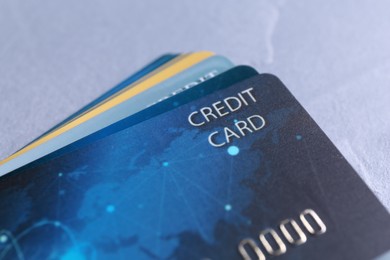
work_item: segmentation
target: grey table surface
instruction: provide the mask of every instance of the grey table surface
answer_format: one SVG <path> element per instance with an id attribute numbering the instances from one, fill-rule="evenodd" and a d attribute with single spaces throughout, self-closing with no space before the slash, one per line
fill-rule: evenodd
<path id="1" fill-rule="evenodd" d="M 248 64 L 263 72 L 269 72 L 279 76 L 340 150 L 386 207 L 390 208 L 390 2 L 385 0 L 362 0 L 326 1 L 298 0 L 294 1 L 256 0 L 191 1 L 185 0 L 102 1 L 0 0 L 0 157 L 4 158 L 101 94 L 156 57 L 167 52 L 184 52 L 200 50 L 210 50 L 228 57 L 237 64 Z"/>

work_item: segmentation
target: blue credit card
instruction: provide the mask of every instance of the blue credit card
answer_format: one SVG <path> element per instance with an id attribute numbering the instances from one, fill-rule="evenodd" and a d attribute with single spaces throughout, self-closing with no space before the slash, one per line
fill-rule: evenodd
<path id="1" fill-rule="evenodd" d="M 238 67 L 125 119 L 54 153 L 0 178 L 0 260 L 27 256 L 31 259 L 298 259 L 369 259 L 380 255 L 390 248 L 390 221 L 389 214 L 331 142 L 292 95 L 276 77 L 268 74 L 259 75 L 249 67 Z"/>
<path id="2" fill-rule="evenodd" d="M 85 106 L 62 121 L 26 145 L 27 146 L 45 135 L 50 132 L 64 124 L 80 115 L 89 109 L 93 107 L 128 86 L 140 79 L 146 75 L 157 69 L 168 62 L 172 60 L 178 56 L 178 54 L 165 54 L 158 58 L 153 61 L 126 79 L 117 85 L 100 96 L 96 99 Z"/>
<path id="3" fill-rule="evenodd" d="M 163 99 L 179 93 L 221 73 L 233 67 L 233 64 L 227 59 L 221 56 L 212 56 L 162 82 L 123 102 L 102 113 L 67 131 L 20 155 L 6 163 L 0 166 L 0 176 L 61 148 L 116 122 L 149 106 Z"/>

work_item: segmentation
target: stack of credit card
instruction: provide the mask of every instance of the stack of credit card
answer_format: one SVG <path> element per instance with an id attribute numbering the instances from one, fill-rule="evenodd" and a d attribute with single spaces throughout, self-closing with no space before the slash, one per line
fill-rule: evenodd
<path id="1" fill-rule="evenodd" d="M 0 259 L 59 259 L 63 260 L 100 259 L 326 259 L 388 259 L 390 247 L 390 215 L 324 133 L 278 78 L 270 74 L 260 74 L 249 66 L 236 66 L 226 58 L 206 51 L 178 55 L 169 53 L 157 59 L 0 163 Z"/>

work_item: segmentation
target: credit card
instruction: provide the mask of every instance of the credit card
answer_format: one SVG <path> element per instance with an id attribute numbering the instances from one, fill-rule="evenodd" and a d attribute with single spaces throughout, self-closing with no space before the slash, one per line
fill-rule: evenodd
<path id="1" fill-rule="evenodd" d="M 49 140 L 38 147 L 22 154 L 4 165 L 0 166 L 0 175 L 4 174 L 35 160 L 43 156 L 74 142 L 99 130 L 144 109 L 148 106 L 170 96 L 178 93 L 192 87 L 197 84 L 205 81 L 233 67 L 233 64 L 227 59 L 221 56 L 212 56 L 182 72 L 170 78 L 119 104 L 103 113 L 98 115 L 54 138 Z"/>
<path id="2" fill-rule="evenodd" d="M 152 72 L 163 65 L 175 58 L 179 56 L 178 54 L 165 54 L 158 58 L 153 61 L 129 77 L 111 89 L 100 96 L 99 97 L 68 117 L 44 133 L 28 144 L 26 146 L 46 135 L 56 129 L 63 125 L 74 118 L 75 118 L 94 106 L 108 98 L 119 91 L 120 91 L 141 78 Z"/>
<path id="3" fill-rule="evenodd" d="M 65 147 L 61 155 L 52 154 L 0 178 L 0 242 L 0 260 L 28 256 L 32 259 L 56 258 L 61 259 L 271 259 L 370 259 L 390 250 L 390 215 L 363 182 L 341 154 L 282 83 L 274 76 L 267 74 L 258 75 L 248 67 L 237 67 L 106 128 L 79 141 L 77 148 Z M 237 75 L 252 74 L 245 80 L 237 80 Z"/>
<path id="4" fill-rule="evenodd" d="M 153 86 L 162 82 L 179 73 L 204 60 L 214 55 L 210 52 L 203 51 L 180 56 L 164 65 L 159 68 L 146 77 L 139 80 L 112 95 L 107 99 L 99 103 L 76 117 L 66 124 L 46 135 L 0 162 L 0 166 L 8 167 L 6 169 L 15 169 L 12 161 L 25 153 L 56 137 L 94 117 L 129 99 Z M 0 175 L 8 171 L 2 171 L 3 167 L 0 167 Z M 3 165 L 8 162 L 11 164 Z"/>
<path id="5" fill-rule="evenodd" d="M 173 64 L 183 58 L 189 54 L 184 54 L 180 55 L 176 54 L 168 54 L 164 55 L 131 76 L 127 79 L 105 93 L 101 96 L 84 107 L 80 110 L 68 117 L 58 124 L 50 129 L 40 136 L 35 139 L 19 150 L 16 153 L 33 143 L 62 126 L 87 112 L 96 106 L 100 104 L 114 96 L 119 92 L 133 86 L 135 82 L 139 83 L 140 80 L 143 80 L 152 76 L 157 72 L 159 72 L 164 68 Z M 2 163 L 11 158 L 6 158 L 4 161 L 0 161 L 0 166 Z"/>

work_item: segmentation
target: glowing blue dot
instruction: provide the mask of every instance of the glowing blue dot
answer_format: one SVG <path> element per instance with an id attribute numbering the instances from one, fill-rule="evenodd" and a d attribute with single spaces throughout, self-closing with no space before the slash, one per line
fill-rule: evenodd
<path id="1" fill-rule="evenodd" d="M 58 172 L 58 177 L 62 177 L 63 175 L 64 174 L 60 172 L 59 174 Z"/>
<path id="2" fill-rule="evenodd" d="M 239 121 L 236 119 L 234 119 L 234 123 L 237 123 Z"/>
<path id="3" fill-rule="evenodd" d="M 81 252 L 76 249 L 72 249 L 67 252 L 66 253 L 65 255 L 61 256 L 60 260 L 85 260 L 86 258 Z"/>
<path id="4" fill-rule="evenodd" d="M 296 140 L 298 140 L 298 141 L 302 139 L 302 136 L 300 135 L 296 135 Z"/>
<path id="5" fill-rule="evenodd" d="M 174 103 L 173 101 L 173 104 L 175 107 L 179 105 L 179 102 L 175 101 Z"/>
<path id="6" fill-rule="evenodd" d="M 138 204 L 138 208 L 141 209 L 145 206 L 142 204 Z"/>
<path id="7" fill-rule="evenodd" d="M 226 211 L 230 211 L 232 208 L 233 207 L 229 204 L 226 204 L 224 208 L 225 208 Z"/>
<path id="8" fill-rule="evenodd" d="M 59 221 L 55 221 L 54 224 L 54 226 L 58 227 L 62 225 L 61 224 Z"/>
<path id="9" fill-rule="evenodd" d="M 6 243 L 8 241 L 8 237 L 7 236 L 3 234 L 3 235 L 0 236 L 0 243 Z"/>
<path id="10" fill-rule="evenodd" d="M 60 190 L 58 194 L 61 196 L 65 195 L 65 190 Z"/>
<path id="11" fill-rule="evenodd" d="M 236 146 L 230 146 L 227 151 L 228 151 L 229 155 L 234 156 L 236 156 L 239 152 L 239 148 Z"/>
<path id="12" fill-rule="evenodd" d="M 113 205 L 107 205 L 106 207 L 106 211 L 109 213 L 113 213 L 115 210 L 115 206 Z"/>
<path id="13" fill-rule="evenodd" d="M 167 161 L 163 162 L 162 166 L 163 165 L 165 167 L 169 166 L 169 162 L 165 162 Z"/>

